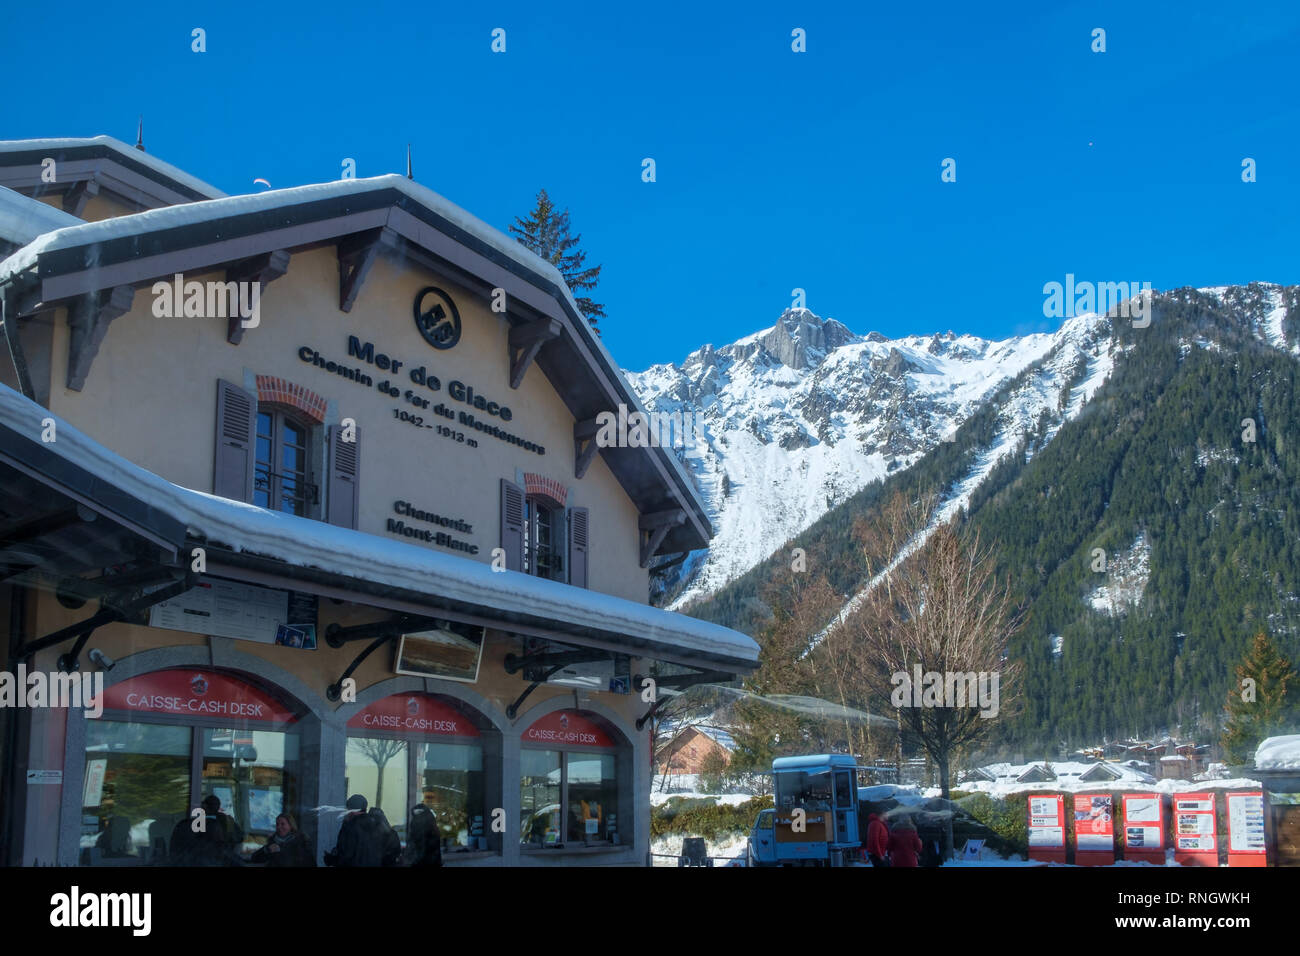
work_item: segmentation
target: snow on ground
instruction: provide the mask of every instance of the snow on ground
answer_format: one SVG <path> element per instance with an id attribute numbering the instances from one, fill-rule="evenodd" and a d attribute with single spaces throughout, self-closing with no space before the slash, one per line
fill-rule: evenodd
<path id="1" fill-rule="evenodd" d="M 1255 767 L 1262 770 L 1300 770 L 1300 735 L 1285 735 L 1266 738 L 1257 749 L 1255 759 Z"/>
<path id="2" fill-rule="evenodd" d="M 1286 306 L 1284 301 L 1281 287 L 1275 287 L 1269 291 L 1270 310 L 1264 318 L 1262 324 L 1262 331 L 1267 342 L 1279 350 L 1293 355 L 1300 354 L 1298 350 L 1288 345 L 1285 338 L 1283 323 L 1286 313 Z"/>
<path id="3" fill-rule="evenodd" d="M 1095 612 L 1116 616 L 1123 614 L 1140 603 L 1149 578 L 1150 546 L 1144 530 L 1138 535 L 1133 544 L 1128 550 L 1116 553 L 1108 557 L 1105 574 L 1106 583 L 1099 586 L 1087 596 L 1086 600 Z"/>
<path id="4" fill-rule="evenodd" d="M 721 805 L 737 806 L 754 798 L 754 794 L 748 793 L 738 793 L 718 794 L 701 792 L 695 789 L 693 784 L 676 784 L 686 789 L 671 789 L 666 792 L 659 791 L 659 777 L 655 777 L 655 788 L 650 794 L 652 806 L 659 806 L 666 803 L 673 798 L 698 799 L 710 799 Z M 680 777 L 688 777 L 692 780 L 697 779 L 695 775 L 676 775 Z M 675 784 L 669 783 L 670 789 Z"/>
<path id="5" fill-rule="evenodd" d="M 727 865 L 732 859 L 737 859 L 743 864 L 746 853 L 747 834 L 727 835 L 716 841 L 706 841 L 708 855 L 713 858 L 715 867 Z M 681 853 L 683 836 L 674 834 L 656 839 L 651 844 L 652 861 L 654 867 L 678 867 L 678 857 Z"/>

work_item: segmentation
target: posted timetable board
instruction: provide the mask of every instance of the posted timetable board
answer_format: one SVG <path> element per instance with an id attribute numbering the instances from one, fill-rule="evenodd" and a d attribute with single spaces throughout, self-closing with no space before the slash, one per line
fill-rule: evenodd
<path id="1" fill-rule="evenodd" d="M 1228 823 L 1228 866 L 1263 866 L 1266 862 L 1265 802 L 1262 791 L 1230 793 L 1226 795 Z"/>
<path id="2" fill-rule="evenodd" d="M 1029 796 L 1028 801 L 1028 846 L 1030 859 L 1065 862 L 1066 848 L 1065 844 L 1066 834 L 1063 797 L 1059 795 Z"/>

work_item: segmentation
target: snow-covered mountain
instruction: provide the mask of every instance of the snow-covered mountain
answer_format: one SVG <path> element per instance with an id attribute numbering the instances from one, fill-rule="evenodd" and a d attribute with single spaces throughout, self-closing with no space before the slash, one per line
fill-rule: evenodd
<path id="1" fill-rule="evenodd" d="M 706 344 L 679 364 L 659 365 L 628 376 L 650 410 L 696 414 L 700 441 L 686 461 L 707 500 L 716 531 L 710 550 L 686 560 L 671 587 L 674 608 L 713 592 L 746 572 L 835 506 L 866 485 L 916 462 L 996 396 L 998 434 L 940 506 L 940 521 L 953 515 L 1005 457 L 1021 449 L 1028 459 L 1049 442 L 1063 423 L 1079 415 L 1114 367 L 1116 348 L 1111 318 L 1090 313 L 1065 320 L 1059 330 L 996 341 L 948 333 L 889 339 L 875 332 L 859 336 L 837 320 L 820 318 L 806 309 L 786 310 L 772 327 L 718 348 Z M 1200 290 L 1249 318 L 1254 337 L 1293 355 L 1297 353 L 1282 331 L 1286 305 L 1282 286 L 1256 285 Z M 1212 343 L 1188 342 L 1187 347 L 1212 348 Z"/>
<path id="2" fill-rule="evenodd" d="M 700 445 L 687 460 L 708 502 L 717 533 L 708 552 L 683 565 L 685 585 L 673 605 L 713 591 L 737 577 L 866 484 L 909 465 L 945 438 L 998 388 L 1059 346 L 1063 334 L 1035 334 L 996 342 L 952 333 L 889 339 L 875 332 L 861 337 L 833 319 L 824 319 L 803 308 L 784 311 L 773 327 L 717 349 L 707 344 L 677 365 L 660 365 L 629 376 L 648 407 L 661 412 L 688 412 L 698 416 Z"/>

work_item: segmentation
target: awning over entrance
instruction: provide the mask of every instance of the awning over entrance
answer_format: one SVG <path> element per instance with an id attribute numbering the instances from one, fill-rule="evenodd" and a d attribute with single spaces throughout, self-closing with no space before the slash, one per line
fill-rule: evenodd
<path id="1" fill-rule="evenodd" d="M 42 442 L 43 421 L 54 419 L 47 409 L 0 385 L 0 482 L 19 490 L 24 480 L 37 482 L 23 491 L 36 524 L 32 533 L 44 539 L 52 561 L 61 547 L 49 522 L 57 520 L 58 510 L 49 506 L 43 514 L 37 507 L 43 487 L 64 487 L 67 498 L 79 486 L 90 509 L 98 502 L 105 512 L 137 529 L 136 541 L 113 541 L 114 547 L 139 549 L 138 537 L 166 546 L 183 568 L 194 543 L 205 547 L 208 571 L 218 573 L 221 567 L 350 593 L 403 602 L 417 608 L 466 615 L 505 630 L 536 634 L 684 665 L 734 673 L 748 672 L 756 666 L 759 648 L 750 637 L 712 623 L 588 590 L 512 571 L 495 571 L 487 564 L 178 487 L 111 452 L 63 421 L 54 421 L 56 441 Z M 22 569 L 16 543 L 0 553 L 0 559 Z M 87 555 L 86 568 L 116 563 Z M 183 528 L 188 539 L 179 549 L 178 533 Z"/>

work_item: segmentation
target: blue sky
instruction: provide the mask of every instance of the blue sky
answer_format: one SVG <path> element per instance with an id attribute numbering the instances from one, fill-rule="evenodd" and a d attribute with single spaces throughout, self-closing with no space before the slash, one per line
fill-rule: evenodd
<path id="1" fill-rule="evenodd" d="M 6 100 L 0 139 L 108 134 L 133 143 L 137 114 L 144 113 L 147 149 L 232 194 L 259 191 L 258 176 L 278 187 L 338 179 L 344 157 L 356 158 L 358 176 L 404 171 L 405 143 L 412 142 L 416 179 L 501 229 L 530 208 L 539 187 L 568 209 L 592 261 L 605 267 L 595 298 L 607 305 L 604 341 L 627 369 L 680 359 L 706 341 L 721 345 L 772 323 L 800 286 L 814 312 L 890 336 L 950 330 L 997 338 L 1056 326 L 1043 316 L 1043 283 L 1055 280 L 1150 281 L 1155 288 L 1300 279 L 1295 236 L 1300 183 L 1300 104 L 1296 71 L 1300 5 L 1261 3 L 898 4 L 746 3 L 715 11 L 702 4 L 392 4 L 170 5 L 61 5 L 56 22 L 38 3 L 8 9 L 0 54 L 21 93 Z M 207 53 L 190 52 L 193 27 L 207 30 Z M 1257 183 L 1240 181 L 1244 157 L 1257 160 Z M 791 30 L 806 30 L 807 53 L 791 52 Z M 940 163 L 955 158 L 957 182 L 940 182 Z M 506 29 L 506 54 L 489 50 L 495 27 Z M 640 180 L 645 156 L 656 161 L 657 182 Z M 1096 27 L 1106 29 L 1106 53 L 1090 51 Z"/>

